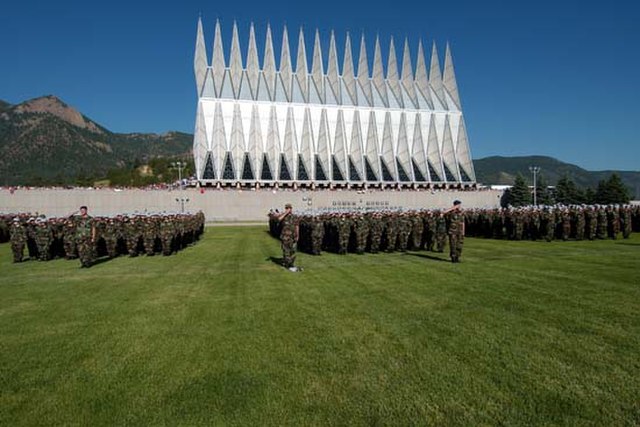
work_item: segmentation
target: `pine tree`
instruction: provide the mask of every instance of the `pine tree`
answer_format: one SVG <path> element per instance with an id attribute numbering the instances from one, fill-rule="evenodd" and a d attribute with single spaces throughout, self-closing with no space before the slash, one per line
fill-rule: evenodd
<path id="1" fill-rule="evenodd" d="M 536 199 L 538 205 L 551 205 L 554 203 L 551 192 L 549 190 L 547 182 L 543 175 L 539 174 L 537 179 L 536 186 L 536 195 L 537 201 Z"/>
<path id="2" fill-rule="evenodd" d="M 514 186 L 508 190 L 508 193 L 506 199 L 506 203 L 514 207 L 530 205 L 532 202 L 532 195 L 529 188 L 526 183 L 522 175 L 518 174 L 515 179 Z"/>
<path id="3" fill-rule="evenodd" d="M 601 180 L 598 185 L 595 195 L 595 202 L 601 204 L 621 204 L 628 203 L 630 199 L 629 192 L 617 174 L 613 173 L 608 180 Z"/>
<path id="4" fill-rule="evenodd" d="M 580 189 L 576 185 L 566 174 L 558 182 L 556 186 L 555 195 L 555 199 L 557 203 L 561 203 L 566 205 L 579 204 L 584 203 L 584 195 Z"/>

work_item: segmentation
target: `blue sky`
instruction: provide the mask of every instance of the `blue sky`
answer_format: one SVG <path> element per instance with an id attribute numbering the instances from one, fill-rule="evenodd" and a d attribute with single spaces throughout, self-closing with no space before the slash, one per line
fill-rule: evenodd
<path id="1" fill-rule="evenodd" d="M 267 21 L 273 26 L 274 38 L 279 45 L 282 25 L 287 24 L 294 47 L 297 43 L 297 29 L 304 26 L 310 47 L 314 28 L 319 28 L 326 54 L 330 29 L 335 29 L 338 45 L 343 44 L 346 31 L 350 31 L 357 50 L 361 32 L 365 33 L 370 59 L 376 34 L 380 35 L 385 59 L 390 35 L 395 37 L 397 51 L 407 36 L 415 59 L 418 38 L 429 46 L 434 39 L 444 55 L 444 43 L 450 41 L 474 159 L 494 155 L 549 155 L 591 170 L 613 169 L 640 170 L 640 5 L 636 2 L 549 1 L 525 2 L 504 1 L 406 2 L 353 2 L 328 0 L 320 2 L 236 1 L 184 1 L 171 4 L 113 1 L 96 3 L 75 1 L 28 1 L 4 3 L 0 17 L 1 62 L 0 71 L 0 99 L 13 103 L 52 93 L 99 123 L 116 132 L 164 132 L 168 130 L 193 131 L 196 99 L 192 67 L 197 17 L 201 13 L 210 56 L 215 18 L 221 21 L 225 46 L 230 46 L 232 22 L 238 20 L 242 46 L 245 50 L 249 24 L 253 20 L 259 37 L 263 37 Z"/>

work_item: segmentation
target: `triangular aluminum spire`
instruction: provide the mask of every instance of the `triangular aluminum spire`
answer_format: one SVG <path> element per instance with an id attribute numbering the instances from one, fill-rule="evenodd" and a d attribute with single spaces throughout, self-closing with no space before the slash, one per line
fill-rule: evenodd
<path id="1" fill-rule="evenodd" d="M 381 147 L 381 157 L 391 176 L 391 180 L 382 177 L 382 180 L 387 181 L 397 181 L 396 164 L 393 146 L 394 143 L 393 138 L 393 133 L 390 113 L 386 112 L 384 120 L 384 126 Z"/>
<path id="2" fill-rule="evenodd" d="M 446 44 L 445 58 L 443 80 L 443 84 L 448 93 L 451 97 L 455 104 L 455 108 L 459 110 L 461 109 L 461 105 L 459 95 L 455 74 L 452 57 L 450 49 L 449 43 Z"/>
<path id="3" fill-rule="evenodd" d="M 362 132 L 359 113 L 358 109 L 353 111 L 353 122 L 350 145 L 349 152 L 349 157 L 355 168 L 358 175 L 359 181 L 365 180 L 365 168 L 364 168 Z M 350 176 L 350 180 L 354 182 L 355 177 Z"/>
<path id="4" fill-rule="evenodd" d="M 378 140 L 376 118 L 374 111 L 370 111 L 369 116 L 369 123 L 367 131 L 366 159 L 373 170 L 376 177 L 375 181 L 381 181 L 380 168 L 380 152 L 378 146 Z M 367 181 L 371 181 L 368 177 Z"/>
<path id="5" fill-rule="evenodd" d="M 254 26 L 252 22 L 250 28 L 249 44 L 246 65 L 246 72 L 248 83 L 249 84 L 253 100 L 258 100 L 258 85 L 260 73 L 260 68 Z"/>
<path id="6" fill-rule="evenodd" d="M 312 66 L 310 88 L 310 102 L 325 104 L 324 72 L 320 40 L 318 30 L 316 29 L 314 44 L 314 48 Z"/>
<path id="7" fill-rule="evenodd" d="M 402 112 L 400 119 L 397 147 L 397 152 L 396 157 L 400 165 L 406 174 L 409 182 L 414 180 L 411 162 L 411 156 L 409 150 L 406 117 L 406 113 Z M 402 177 L 398 169 L 398 181 L 402 181 Z"/>
<path id="8" fill-rule="evenodd" d="M 199 18 L 198 21 L 194 60 L 194 71 L 196 82 L 198 96 L 201 96 L 203 89 L 205 78 L 207 72 L 208 62 L 201 18 Z"/>
<path id="9" fill-rule="evenodd" d="M 418 47 L 418 55 L 416 63 L 416 68 L 415 83 L 416 91 L 426 103 L 428 108 L 433 108 L 433 105 L 431 99 L 428 78 L 426 64 L 423 48 L 422 42 L 420 39 Z"/>
<path id="10" fill-rule="evenodd" d="M 269 121 L 267 136 L 267 142 L 266 153 L 273 180 L 277 180 L 279 176 L 280 144 L 280 139 L 279 135 L 278 122 L 275 105 L 270 108 Z"/>
<path id="11" fill-rule="evenodd" d="M 287 27 L 285 25 L 283 32 L 282 46 L 279 67 L 279 74 L 284 92 L 285 97 L 288 102 L 291 102 L 292 73 L 290 50 Z M 280 88 L 277 86 L 276 91 Z"/>
<path id="12" fill-rule="evenodd" d="M 415 121 L 413 133 L 412 158 L 421 175 L 428 181 L 428 167 L 426 153 L 422 134 L 421 115 L 418 113 L 415 114 Z M 417 172 L 414 177 L 417 181 L 418 179 Z"/>
<path id="13" fill-rule="evenodd" d="M 413 70 L 411 60 L 410 53 L 409 44 L 407 39 L 405 39 L 403 57 L 403 61 L 401 82 L 406 94 L 407 94 L 409 99 L 412 103 L 411 107 L 408 102 L 405 106 L 408 108 L 418 108 L 418 103 L 417 98 L 415 90 Z"/>
<path id="14" fill-rule="evenodd" d="M 389 104 L 386 87 L 383 67 L 382 62 L 382 57 L 380 45 L 378 36 L 376 38 L 374 54 L 373 73 L 372 81 L 374 90 L 377 96 L 374 95 L 374 107 L 378 107 L 387 108 Z M 382 102 L 376 102 L 376 99 L 380 100 Z"/>
<path id="15" fill-rule="evenodd" d="M 439 63 L 438 54 L 435 42 L 434 41 L 432 49 L 431 64 L 430 68 L 429 81 L 431 87 L 435 93 L 438 99 L 443 106 L 445 106 L 444 93 L 444 89 L 440 67 Z"/>
<path id="16" fill-rule="evenodd" d="M 258 106 L 255 103 L 252 108 L 250 129 L 249 132 L 248 151 L 249 157 L 253 170 L 255 179 L 258 179 L 261 175 L 263 144 L 262 132 Z"/>
<path id="17" fill-rule="evenodd" d="M 340 174 L 344 180 L 348 180 L 347 170 L 346 133 L 343 114 L 343 110 L 339 108 L 338 112 L 335 132 L 333 154 L 335 164 L 339 169 Z M 335 169 L 333 172 L 335 178 Z"/>
<path id="18" fill-rule="evenodd" d="M 293 108 L 289 107 L 287 110 L 287 115 L 285 125 L 285 132 L 282 151 L 292 180 L 295 180 L 297 165 L 297 140 L 294 122 L 293 112 Z"/>
<path id="19" fill-rule="evenodd" d="M 269 100 L 274 101 L 275 99 L 275 91 L 276 71 L 275 58 L 270 25 L 267 26 L 263 67 L 263 74 L 269 95 Z M 260 88 L 261 92 L 262 88 Z M 272 169 L 273 165 L 271 165 Z"/>
<path id="20" fill-rule="evenodd" d="M 364 100 L 362 97 L 358 97 L 358 102 L 360 106 L 372 106 L 372 98 L 371 85 L 366 47 L 365 38 L 364 33 L 361 38 L 359 58 L 358 69 L 358 75 L 357 79 L 360 89 L 364 96 Z"/>
<path id="21" fill-rule="evenodd" d="M 243 66 L 242 62 L 240 45 L 239 41 L 237 24 L 234 22 L 230 57 L 229 70 L 233 92 L 235 96 L 235 100 L 239 98 L 240 90 L 240 86 L 242 79 Z"/>
<path id="22" fill-rule="evenodd" d="M 356 84 L 350 37 L 349 33 L 347 33 L 346 37 L 342 77 L 343 82 L 346 89 L 346 93 L 342 92 L 342 100 L 344 105 L 358 105 L 356 89 Z"/>
<path id="23" fill-rule="evenodd" d="M 327 102 L 328 104 L 331 97 L 331 102 L 341 106 L 341 98 L 339 76 L 337 53 L 334 31 L 331 31 L 330 42 L 327 73 L 327 81 L 331 92 L 327 91 Z"/>
<path id="24" fill-rule="evenodd" d="M 308 89 L 308 71 L 306 51 L 303 28 L 301 26 L 299 34 L 295 76 L 294 89 L 297 84 L 301 93 L 303 100 L 300 102 L 308 102 L 309 98 Z M 295 98 L 293 102 L 296 102 Z"/>
<path id="25" fill-rule="evenodd" d="M 317 143 L 317 153 L 320 164 L 326 177 L 330 181 L 331 179 L 331 156 L 329 147 L 330 145 L 328 121 L 326 109 L 323 108 L 321 113 Z M 314 169 L 314 175 L 315 179 L 319 179 L 319 171 Z"/>
<path id="26" fill-rule="evenodd" d="M 194 142 L 193 147 L 194 161 L 196 169 L 196 176 L 201 179 L 204 171 L 208 148 L 205 126 L 205 120 L 200 102 L 197 111 L 195 131 L 194 132 Z"/>
<path id="27" fill-rule="evenodd" d="M 430 114 L 428 139 L 427 144 L 427 158 L 430 166 L 429 168 L 432 174 L 432 180 L 435 181 L 445 181 L 445 177 L 442 160 L 436 129 L 435 114 Z M 435 173 L 436 177 L 433 177 Z"/>
<path id="28" fill-rule="evenodd" d="M 242 125 L 242 120 L 240 107 L 239 103 L 234 105 L 233 117 L 230 140 L 230 151 L 232 155 L 234 165 L 235 179 L 239 180 L 243 177 L 241 176 L 245 150 L 245 140 Z"/>
<path id="29" fill-rule="evenodd" d="M 226 65 L 225 66 L 224 52 L 220 27 L 220 22 L 216 20 L 212 60 L 212 73 L 215 92 L 218 97 L 221 95 Z"/>
<path id="30" fill-rule="evenodd" d="M 453 176 L 455 182 L 461 181 L 455 150 L 453 144 L 449 115 L 447 115 L 445 120 L 445 124 L 443 137 L 442 154 L 443 163 Z M 448 182 L 451 179 L 447 179 Z"/>
<path id="31" fill-rule="evenodd" d="M 464 119 L 461 117 L 459 126 L 456 151 L 457 157 L 460 167 L 466 174 L 472 183 L 476 181 L 476 177 L 470 150 Z"/>
<path id="32" fill-rule="evenodd" d="M 306 180 L 313 180 L 313 172 L 312 168 L 314 163 L 313 158 L 313 143 L 312 139 L 313 137 L 311 129 L 311 120 L 309 108 L 305 108 L 303 122 L 302 131 L 300 141 L 300 155 L 307 175 Z M 301 170 L 299 168 L 297 171 L 298 180 L 304 179 L 300 175 Z"/>
<path id="33" fill-rule="evenodd" d="M 399 76 L 397 64 L 397 59 L 393 37 L 391 37 L 389 51 L 387 71 L 387 82 L 394 99 L 389 98 L 389 105 L 398 108 L 404 108 L 402 93 L 399 80 Z M 393 100 L 395 101 L 395 106 L 393 101 Z"/>
<path id="34" fill-rule="evenodd" d="M 212 145 L 212 152 L 214 159 L 215 170 L 218 175 L 216 178 L 221 180 L 223 171 L 223 163 L 226 153 L 226 135 L 224 121 L 221 104 L 217 102 L 215 109 L 213 126 Z"/>

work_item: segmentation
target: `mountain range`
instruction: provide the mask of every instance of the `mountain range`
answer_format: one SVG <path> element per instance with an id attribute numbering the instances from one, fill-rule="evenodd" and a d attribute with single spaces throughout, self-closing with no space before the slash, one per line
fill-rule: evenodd
<path id="1" fill-rule="evenodd" d="M 102 177 L 110 170 L 133 164 L 136 160 L 143 163 L 154 157 L 191 156 L 193 135 L 179 132 L 169 132 L 165 134 L 141 133 L 114 133 L 84 115 L 55 96 L 50 95 L 37 98 L 15 105 L 0 100 L 0 185 L 37 184 L 74 182 L 78 176 Z M 477 181 L 486 184 L 496 184 L 511 185 L 519 172 L 531 184 L 532 178 L 529 167 L 533 165 L 540 167 L 540 176 L 546 185 L 553 185 L 564 176 L 571 178 L 578 186 L 595 188 L 600 180 L 606 179 L 614 172 L 618 173 L 634 199 L 640 199 L 640 171 L 589 171 L 572 164 L 566 163 L 550 157 L 540 156 L 505 157 L 493 156 L 474 160 Z"/>
<path id="2" fill-rule="evenodd" d="M 0 185 L 25 184 L 72 183 L 79 176 L 102 176 L 109 170 L 133 163 L 136 159 L 142 162 L 154 157 L 190 155 L 193 136 L 179 132 L 169 132 L 163 135 L 139 133 L 124 134 L 112 132 L 88 118 L 56 97 L 52 96 L 45 96 L 14 105 L 0 100 Z"/>

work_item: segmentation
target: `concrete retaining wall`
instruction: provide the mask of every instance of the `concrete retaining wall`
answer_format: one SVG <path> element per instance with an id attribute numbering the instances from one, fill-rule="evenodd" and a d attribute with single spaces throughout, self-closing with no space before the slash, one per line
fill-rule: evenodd
<path id="1" fill-rule="evenodd" d="M 183 190 L 157 190 L 69 189 L 18 189 L 11 193 L 6 189 L 0 189 L 0 212 L 38 212 L 50 216 L 64 216 L 76 211 L 80 205 L 87 205 L 91 215 L 112 215 L 120 213 L 149 212 L 179 212 L 181 208 L 181 199 L 185 199 L 185 210 L 193 212 L 200 210 L 204 212 L 208 222 L 219 221 L 266 221 L 266 214 L 270 208 L 282 209 L 285 203 L 293 203 L 295 211 L 328 208 L 378 208 L 382 209 L 399 208 L 449 207 L 455 199 L 460 199 L 465 207 L 498 207 L 503 192 L 496 190 L 470 191 L 414 191 L 369 190 L 365 192 L 330 190 L 307 191 L 303 190 L 226 190 L 208 189 L 201 191 L 193 187 Z"/>

